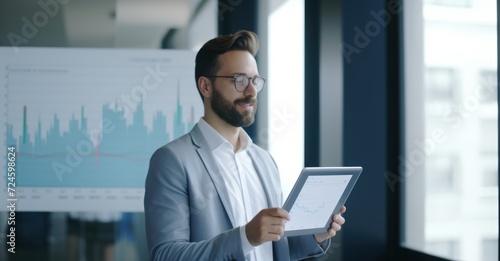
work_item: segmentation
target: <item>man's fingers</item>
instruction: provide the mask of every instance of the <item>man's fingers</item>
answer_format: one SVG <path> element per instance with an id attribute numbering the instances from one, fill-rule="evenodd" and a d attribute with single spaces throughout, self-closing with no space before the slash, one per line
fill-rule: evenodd
<path id="1" fill-rule="evenodd" d="M 339 212 L 339 213 L 334 215 L 332 218 L 332 222 L 331 226 L 328 230 L 327 233 L 321 234 L 315 234 L 314 236 L 317 242 L 320 243 L 324 242 L 327 239 L 335 236 L 338 231 L 340 231 L 342 226 L 345 222 L 345 218 L 341 215 L 346 212 L 346 208 L 344 205 Z"/>
<path id="2" fill-rule="evenodd" d="M 280 239 L 283 234 L 284 234 L 285 220 L 289 220 L 289 216 L 288 212 L 281 208 L 272 208 L 268 209 L 265 209 L 265 214 L 269 216 L 266 218 L 271 226 L 269 228 L 268 226 L 267 234 L 268 240 L 273 241 L 281 240 Z"/>
<path id="3" fill-rule="evenodd" d="M 284 232 L 284 226 L 282 226 L 276 225 L 278 226 L 273 226 L 273 227 L 269 229 L 268 233 L 272 234 L 276 234 L 280 236 L 282 236 Z"/>
<path id="4" fill-rule="evenodd" d="M 277 217 L 282 218 L 288 220 L 290 220 L 288 212 L 281 208 L 270 208 L 268 209 L 264 209 L 263 211 L 268 215 L 273 217 Z"/>
<path id="5" fill-rule="evenodd" d="M 345 223 L 345 220 L 343 216 L 341 215 L 346 212 L 346 207 L 344 206 L 343 205 L 339 213 L 334 215 L 332 219 L 333 223 L 336 223 L 342 225 Z"/>
<path id="6" fill-rule="evenodd" d="M 328 232 L 328 237 L 331 238 L 335 236 L 337 231 L 333 229 L 330 229 Z"/>
<path id="7" fill-rule="evenodd" d="M 331 230 L 332 229 L 336 231 L 340 231 L 341 229 L 341 225 L 335 222 L 333 222 L 331 226 Z"/>
<path id="8" fill-rule="evenodd" d="M 268 241 L 275 241 L 280 240 L 284 232 L 285 226 L 285 220 L 289 220 L 288 212 L 280 208 L 268 208 L 260 211 L 246 226 L 246 231 L 247 237 L 251 245 L 256 246 Z"/>
<path id="9" fill-rule="evenodd" d="M 345 221 L 344 217 L 343 217 L 339 214 L 335 214 L 333 217 L 333 223 L 338 223 L 336 224 L 342 225 L 346 222 Z"/>

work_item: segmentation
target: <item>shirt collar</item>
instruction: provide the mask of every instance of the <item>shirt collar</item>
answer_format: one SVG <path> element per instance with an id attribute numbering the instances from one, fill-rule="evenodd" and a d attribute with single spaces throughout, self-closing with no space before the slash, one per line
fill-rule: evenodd
<path id="1" fill-rule="evenodd" d="M 212 151 L 224 144 L 228 145 L 234 150 L 233 146 L 221 135 L 211 126 L 202 118 L 199 119 L 198 125 L 202 133 L 206 140 L 210 150 Z M 243 151 L 248 149 L 253 142 L 252 140 L 242 127 L 239 133 L 239 138 L 241 146 L 238 152 Z"/>

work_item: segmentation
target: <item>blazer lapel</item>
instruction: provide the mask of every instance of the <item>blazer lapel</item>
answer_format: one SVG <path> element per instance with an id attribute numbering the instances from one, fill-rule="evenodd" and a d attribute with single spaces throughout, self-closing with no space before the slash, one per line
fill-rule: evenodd
<path id="1" fill-rule="evenodd" d="M 273 184 L 271 178 L 265 174 L 271 171 L 265 163 L 264 159 L 261 158 L 260 154 L 249 148 L 249 154 L 260 179 L 266 195 L 269 207 L 280 207 L 281 202 L 276 196 L 277 194 L 272 192 L 275 190 L 274 186 L 280 186 L 280 184 Z M 273 248 L 273 261 L 284 261 L 290 260 L 288 241 L 287 237 L 283 237 L 278 241 L 272 242 Z"/>
<path id="2" fill-rule="evenodd" d="M 279 205 L 279 200 L 275 197 L 275 193 L 273 193 L 273 188 L 274 190 L 273 184 L 270 179 L 269 176 L 264 174 L 264 173 L 268 173 L 267 172 L 263 170 L 264 166 L 264 162 L 257 153 L 253 153 L 255 152 L 249 148 L 248 153 L 252 161 L 260 180 L 265 192 L 268 203 L 268 207 L 282 207 L 280 206 Z"/>
<path id="3" fill-rule="evenodd" d="M 190 133 L 193 142 L 198 148 L 196 149 L 198 154 L 206 169 L 213 182 L 220 199 L 231 222 L 233 227 L 236 227 L 235 219 L 232 212 L 230 203 L 229 196 L 224 180 L 214 158 L 213 157 L 211 152 L 205 139 L 198 126 L 196 125 Z"/>

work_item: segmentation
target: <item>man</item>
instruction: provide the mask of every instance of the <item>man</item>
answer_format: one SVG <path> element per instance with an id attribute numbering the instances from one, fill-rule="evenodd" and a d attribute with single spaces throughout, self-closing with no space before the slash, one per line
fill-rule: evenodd
<path id="1" fill-rule="evenodd" d="M 281 209 L 282 199 L 278 169 L 269 153 L 255 145 L 242 128 L 253 123 L 257 107 L 257 93 L 263 88 L 265 80 L 259 76 L 255 58 L 258 47 L 258 38 L 253 32 L 239 31 L 232 35 L 218 37 L 209 41 L 201 48 L 196 57 L 195 77 L 198 89 L 204 103 L 204 115 L 189 133 L 158 149 L 152 156 L 146 182 L 145 205 L 146 229 L 150 258 L 157 260 L 294 260 L 324 254 L 330 243 L 329 238 L 335 235 L 345 221 L 340 214 L 334 216 L 331 228 L 324 234 L 282 238 L 286 221 L 290 218 L 285 210 Z M 341 213 L 345 212 L 344 206 Z"/>

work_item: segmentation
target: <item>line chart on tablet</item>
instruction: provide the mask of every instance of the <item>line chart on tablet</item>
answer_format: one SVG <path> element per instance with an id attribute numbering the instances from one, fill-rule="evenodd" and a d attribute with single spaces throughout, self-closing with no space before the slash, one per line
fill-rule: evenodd
<path id="1" fill-rule="evenodd" d="M 337 203 L 340 199 L 352 176 L 350 175 L 339 175 L 337 176 L 309 176 L 305 182 L 294 204 L 290 210 L 290 221 L 287 221 L 286 228 L 287 231 L 302 229 L 319 228 L 324 227 L 332 213 Z M 319 190 L 325 192 L 324 194 L 318 193 Z"/>

